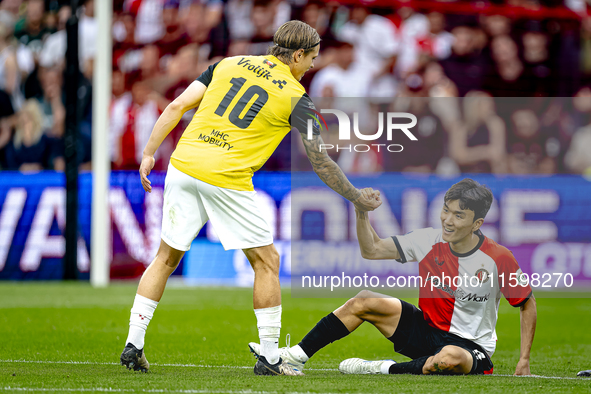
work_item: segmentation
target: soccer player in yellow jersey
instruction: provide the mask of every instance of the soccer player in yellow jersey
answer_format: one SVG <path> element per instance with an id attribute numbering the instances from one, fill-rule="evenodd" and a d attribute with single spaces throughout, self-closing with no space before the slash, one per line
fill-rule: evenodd
<path id="1" fill-rule="evenodd" d="M 255 273 L 253 300 L 261 344 L 261 354 L 254 369 L 256 375 L 302 375 L 280 359 L 278 347 L 281 323 L 281 298 L 279 278 L 279 255 L 274 246 L 271 232 L 255 202 L 252 176 L 267 160 L 287 133 L 294 127 L 300 132 L 309 158 L 316 173 L 331 188 L 353 203 L 359 210 L 366 211 L 376 209 L 380 201 L 366 198 L 347 179 L 340 169 L 319 146 L 323 143 L 317 127 L 308 140 L 306 108 L 315 108 L 299 81 L 311 67 L 319 52 L 320 38 L 315 29 L 300 21 L 290 21 L 281 26 L 274 35 L 274 44 L 265 56 L 239 56 L 224 59 L 210 67 L 165 109 L 155 125 L 144 152 L 140 168 L 141 183 L 147 192 L 152 192 L 148 176 L 154 165 L 154 154 L 164 139 L 177 124 L 186 111 L 198 107 L 196 114 L 184 132 L 171 158 L 165 182 L 161 243 L 156 257 L 142 276 L 131 312 L 129 334 L 120 362 L 130 369 L 148 371 L 149 365 L 143 352 L 145 331 L 164 290 L 167 281 L 205 222 L 211 221 L 225 249 L 243 249 Z M 299 99 L 294 109 L 292 98 Z"/>

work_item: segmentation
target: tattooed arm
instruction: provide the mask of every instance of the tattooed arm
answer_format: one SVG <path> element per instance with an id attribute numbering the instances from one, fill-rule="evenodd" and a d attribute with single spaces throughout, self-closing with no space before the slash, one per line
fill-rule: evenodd
<path id="1" fill-rule="evenodd" d="M 309 159 L 315 172 L 324 183 L 336 192 L 354 204 L 357 210 L 363 212 L 372 211 L 381 205 L 381 200 L 367 193 L 364 194 L 352 185 L 340 168 L 328 155 L 325 150 L 321 149 L 324 143 L 320 134 L 320 127 L 313 113 L 318 113 L 315 109 L 314 103 L 307 94 L 304 93 L 292 110 L 289 120 L 291 126 L 296 128 L 300 133 Z M 312 138 L 308 139 L 308 127 L 311 127 L 310 134 Z"/>
<path id="2" fill-rule="evenodd" d="M 321 149 L 322 144 L 324 144 L 320 134 L 314 134 L 310 140 L 307 138 L 306 133 L 300 133 L 308 157 L 312 165 L 314 171 L 325 184 L 355 205 L 356 209 L 363 212 L 372 211 L 381 205 L 381 201 L 374 199 L 369 199 L 362 195 L 360 191 L 352 185 L 340 168 L 328 155 L 325 150 Z"/>

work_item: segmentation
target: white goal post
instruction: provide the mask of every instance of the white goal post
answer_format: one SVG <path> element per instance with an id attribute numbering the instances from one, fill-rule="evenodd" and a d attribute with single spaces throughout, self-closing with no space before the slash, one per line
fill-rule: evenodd
<path id="1" fill-rule="evenodd" d="M 92 196 L 91 231 L 91 259 L 90 282 L 93 287 L 107 287 L 110 279 L 110 257 L 109 248 L 110 226 L 110 213 L 108 203 L 108 198 L 110 171 L 110 161 L 108 149 L 109 117 L 109 106 L 111 98 L 112 54 L 112 26 L 113 0 L 102 0 L 94 2 L 97 24 L 97 50 L 94 61 L 93 89 L 92 144 Z"/>

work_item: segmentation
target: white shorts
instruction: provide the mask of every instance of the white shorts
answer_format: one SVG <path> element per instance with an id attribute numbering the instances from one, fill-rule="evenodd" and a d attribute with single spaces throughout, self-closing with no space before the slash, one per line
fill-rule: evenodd
<path id="1" fill-rule="evenodd" d="M 262 216 L 254 198 L 256 191 L 237 191 L 214 186 L 187 175 L 169 164 L 165 182 L 161 239 L 176 250 L 188 251 L 192 242 L 206 222 L 210 220 L 216 231 L 225 250 L 236 249 L 244 249 L 265 246 L 273 244 L 273 238 L 268 224 Z"/>

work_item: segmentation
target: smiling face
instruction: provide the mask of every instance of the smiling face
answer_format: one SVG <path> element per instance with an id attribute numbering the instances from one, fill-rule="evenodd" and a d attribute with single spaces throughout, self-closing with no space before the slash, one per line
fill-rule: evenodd
<path id="1" fill-rule="evenodd" d="M 306 55 L 303 50 L 299 50 L 293 53 L 293 60 L 290 66 L 291 71 L 295 78 L 299 81 L 301 80 L 306 72 L 314 67 L 314 61 L 319 53 L 320 45 L 317 45 L 313 50 Z"/>
<path id="2" fill-rule="evenodd" d="M 443 240 L 452 244 L 452 249 L 462 253 L 467 251 L 454 249 L 453 244 L 458 244 L 463 250 L 463 246 L 468 246 L 472 239 L 472 234 L 480 227 L 483 222 L 482 218 L 478 219 L 474 222 L 474 211 L 460 208 L 459 200 L 449 200 L 444 203 L 440 217 L 442 224 L 442 236 Z"/>

